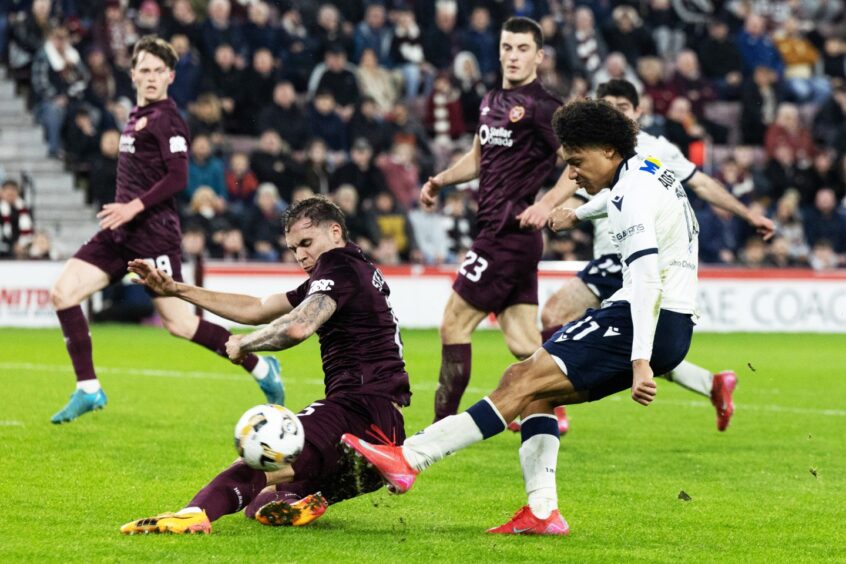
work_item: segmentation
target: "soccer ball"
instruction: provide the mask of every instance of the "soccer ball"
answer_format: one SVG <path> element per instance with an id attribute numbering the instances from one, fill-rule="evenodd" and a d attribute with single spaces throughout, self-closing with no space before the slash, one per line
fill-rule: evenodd
<path id="1" fill-rule="evenodd" d="M 291 410 L 279 405 L 263 404 L 247 410 L 235 426 L 235 448 L 248 466 L 257 470 L 268 471 L 276 470 L 293 462 L 303 449 L 304 443 L 304 429 L 299 419 Z"/>

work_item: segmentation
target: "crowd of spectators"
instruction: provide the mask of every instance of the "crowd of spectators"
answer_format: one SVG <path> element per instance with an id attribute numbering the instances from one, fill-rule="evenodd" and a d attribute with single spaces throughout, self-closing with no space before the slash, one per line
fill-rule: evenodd
<path id="1" fill-rule="evenodd" d="M 476 128 L 480 100 L 499 80 L 498 27 L 510 15 L 530 16 L 540 22 L 547 40 L 539 79 L 564 100 L 590 95 L 601 81 L 626 77 L 642 92 L 642 128 L 675 142 L 692 161 L 723 182 L 737 198 L 768 213 L 780 228 L 772 241 L 762 242 L 743 222 L 696 200 L 702 262 L 726 265 L 832 268 L 846 265 L 846 23 L 843 0 L 731 0 L 716 2 L 537 0 L 333 0 L 0 0 L 0 51 L 42 126 L 51 156 L 68 162 L 96 207 L 113 198 L 120 131 L 135 100 L 128 74 L 133 43 L 142 35 L 155 32 L 171 41 L 180 57 L 170 95 L 184 113 L 192 134 L 189 182 L 181 198 L 186 252 L 228 260 L 292 261 L 279 230 L 279 218 L 288 204 L 314 193 L 330 196 L 345 210 L 353 238 L 383 265 L 409 261 L 433 264 L 460 260 L 474 236 L 475 183 L 446 189 L 437 212 L 425 212 L 415 205 L 423 181 L 465 152 Z M 546 259 L 590 259 L 592 230 L 585 226 L 568 234 L 547 234 Z M 3 237 L 29 237 L 32 229 L 6 227 L 25 204 L 3 185 Z"/>

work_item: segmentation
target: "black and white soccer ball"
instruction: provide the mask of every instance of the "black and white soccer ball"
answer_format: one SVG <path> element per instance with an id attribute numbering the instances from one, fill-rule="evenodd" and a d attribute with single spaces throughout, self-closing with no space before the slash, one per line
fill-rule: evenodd
<path id="1" fill-rule="evenodd" d="M 268 471 L 276 470 L 293 462 L 304 448 L 304 429 L 296 414 L 283 406 L 272 404 L 262 404 L 254 407 L 246 411 L 235 426 L 235 448 L 248 466 L 257 470 Z"/>

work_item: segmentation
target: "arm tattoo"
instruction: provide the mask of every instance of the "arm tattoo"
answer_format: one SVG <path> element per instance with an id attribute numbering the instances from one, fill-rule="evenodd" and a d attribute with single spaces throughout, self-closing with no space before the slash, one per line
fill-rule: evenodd
<path id="1" fill-rule="evenodd" d="M 336 310 L 337 305 L 334 299 L 324 293 L 317 293 L 310 296 L 289 313 L 277 319 L 265 327 L 244 337 L 241 342 L 241 349 L 246 352 L 283 350 L 295 346 L 310 336 L 333 315 Z"/>

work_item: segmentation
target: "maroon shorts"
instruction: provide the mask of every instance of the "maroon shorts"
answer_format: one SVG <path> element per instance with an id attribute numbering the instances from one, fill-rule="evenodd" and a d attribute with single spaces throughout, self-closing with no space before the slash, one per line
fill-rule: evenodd
<path id="1" fill-rule="evenodd" d="M 481 233 L 475 240 L 460 267 L 453 288 L 460 297 L 479 310 L 498 314 L 510 306 L 518 304 L 538 304 L 538 263 L 542 257 L 543 243 L 540 232 L 524 232 L 526 233 L 495 235 Z"/>
<path id="2" fill-rule="evenodd" d="M 314 402 L 297 414 L 305 430 L 305 445 L 302 452 L 292 465 L 297 483 L 302 485 L 303 492 L 313 493 L 320 490 L 331 504 L 377 489 L 383 485 L 377 473 L 371 472 L 361 476 L 361 470 L 339 448 L 340 438 L 345 433 L 350 433 L 368 440 L 374 440 L 372 425 L 375 425 L 397 444 L 403 444 L 405 437 L 403 415 L 392 401 L 386 398 L 355 395 L 339 395 Z"/>
<path id="3" fill-rule="evenodd" d="M 138 258 L 150 261 L 159 269 L 171 275 L 173 279 L 179 282 L 183 281 L 181 269 L 181 254 L 179 242 L 157 253 L 152 253 L 148 250 L 137 247 L 122 238 L 120 231 L 100 230 L 97 234 L 81 246 L 74 257 L 91 264 L 107 273 L 112 283 L 121 279 L 127 272 L 127 265 L 130 260 Z"/>

